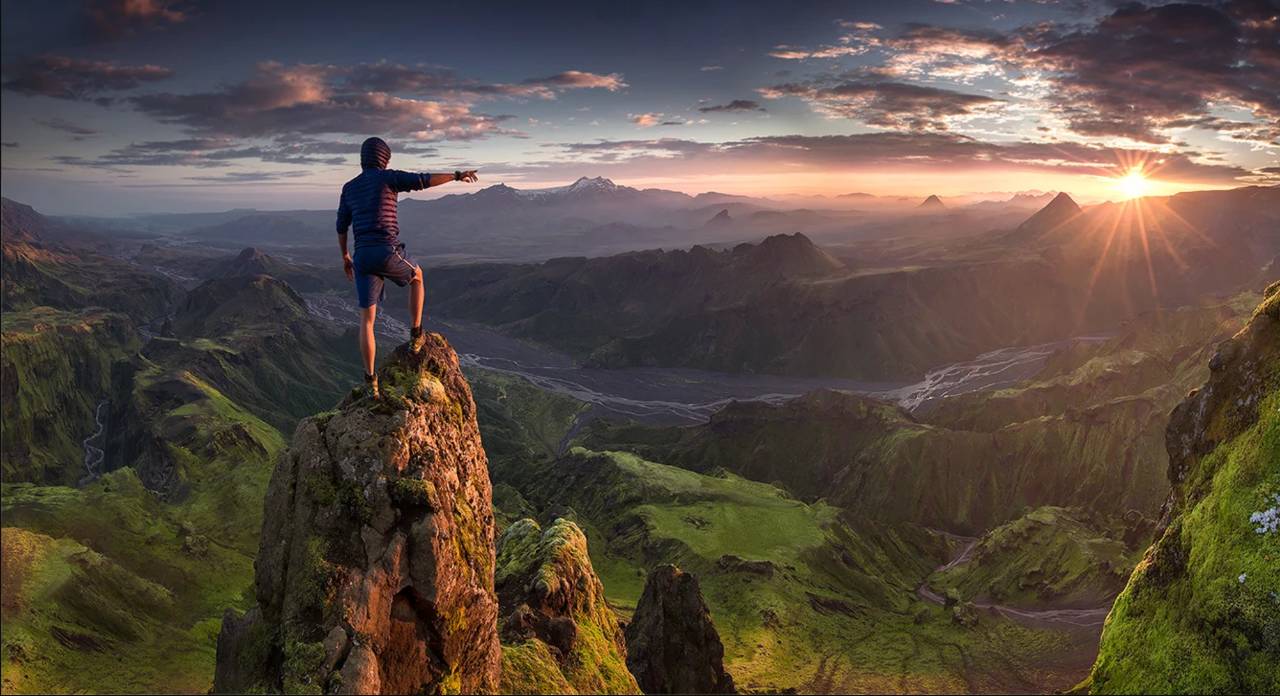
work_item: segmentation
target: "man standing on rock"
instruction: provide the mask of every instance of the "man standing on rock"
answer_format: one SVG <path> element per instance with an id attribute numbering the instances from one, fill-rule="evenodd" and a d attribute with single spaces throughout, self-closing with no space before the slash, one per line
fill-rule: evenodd
<path id="1" fill-rule="evenodd" d="M 410 285 L 409 309 L 412 322 L 410 346 L 416 353 L 426 342 L 421 324 L 425 292 L 421 268 L 406 257 L 405 246 L 398 238 L 398 193 L 420 190 L 454 181 L 477 182 L 476 170 L 456 171 L 451 174 L 417 173 L 386 169 L 392 153 L 388 144 L 379 137 L 369 137 L 361 146 L 361 174 L 343 185 L 337 215 L 336 226 L 344 270 L 349 281 L 354 281 L 362 314 L 362 327 L 359 339 L 365 372 L 365 383 L 374 399 L 379 395 L 375 366 L 375 345 L 374 326 L 378 304 L 385 296 L 385 280 L 390 280 L 400 286 Z M 354 257 L 347 251 L 347 231 L 354 227 Z"/>

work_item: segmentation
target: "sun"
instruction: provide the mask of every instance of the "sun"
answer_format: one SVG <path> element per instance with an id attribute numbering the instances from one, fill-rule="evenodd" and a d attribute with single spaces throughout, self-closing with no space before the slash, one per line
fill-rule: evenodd
<path id="1" fill-rule="evenodd" d="M 1115 183 L 1116 187 L 1125 199 L 1129 199 L 1138 198 L 1146 195 L 1150 189 L 1150 183 L 1140 167 L 1131 168 L 1124 176 L 1116 178 Z"/>

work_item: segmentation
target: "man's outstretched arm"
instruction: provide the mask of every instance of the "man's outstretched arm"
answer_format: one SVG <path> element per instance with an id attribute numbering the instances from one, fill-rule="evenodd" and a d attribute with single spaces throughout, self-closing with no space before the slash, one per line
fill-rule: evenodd
<path id="1" fill-rule="evenodd" d="M 428 186 L 432 187 L 455 181 L 461 181 L 467 183 L 474 183 L 478 180 L 476 170 L 467 170 L 444 174 L 430 174 Z"/>
<path id="2" fill-rule="evenodd" d="M 473 184 L 477 181 L 476 170 L 462 170 L 447 174 L 436 174 L 407 172 L 394 170 L 390 172 L 393 176 L 394 188 L 400 192 L 416 191 L 455 181 L 460 181 Z"/>

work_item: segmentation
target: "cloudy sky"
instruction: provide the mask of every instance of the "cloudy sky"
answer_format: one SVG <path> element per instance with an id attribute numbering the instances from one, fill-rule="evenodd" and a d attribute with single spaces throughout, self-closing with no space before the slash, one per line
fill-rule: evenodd
<path id="1" fill-rule="evenodd" d="M 392 143 L 394 167 L 427 171 L 479 167 L 482 182 L 545 187 L 599 174 L 633 186 L 770 195 L 869 193 L 904 195 L 1066 190 L 1087 201 L 1115 195 L 1114 176 L 1141 166 L 1157 193 L 1280 181 L 1280 10 L 1272 0 L 1158 5 L 1014 0 L 896 0 L 889 2 L 508 3 L 499 1 L 430 3 L 224 2 L 4 0 L 2 30 L 3 194 L 52 213 L 110 214 L 227 208 L 327 208 L 357 166 L 359 141 L 376 133 Z"/>

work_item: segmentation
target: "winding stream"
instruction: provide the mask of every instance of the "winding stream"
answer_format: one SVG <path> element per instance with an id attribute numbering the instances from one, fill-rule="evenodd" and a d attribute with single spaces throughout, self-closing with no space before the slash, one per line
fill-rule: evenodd
<path id="1" fill-rule="evenodd" d="M 105 457 L 105 450 L 96 443 L 100 443 L 105 434 L 104 410 L 109 404 L 109 399 L 104 399 L 98 403 L 95 412 L 95 418 L 96 428 L 94 432 L 83 440 L 85 476 L 81 481 L 81 485 L 91 482 L 99 478 L 103 473 L 102 468 Z"/>

